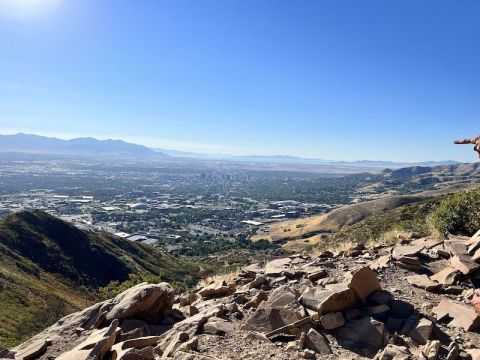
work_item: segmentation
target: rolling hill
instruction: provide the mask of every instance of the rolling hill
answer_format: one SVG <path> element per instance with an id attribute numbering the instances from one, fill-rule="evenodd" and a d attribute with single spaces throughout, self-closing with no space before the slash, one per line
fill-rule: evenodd
<path id="1" fill-rule="evenodd" d="M 321 235 L 335 233 L 373 216 L 377 216 L 397 208 L 435 198 L 480 184 L 480 163 L 475 163 L 448 165 L 429 167 L 416 166 L 394 170 L 384 170 L 381 174 L 369 176 L 370 180 L 367 185 L 359 187 L 356 191 L 358 198 L 361 202 L 344 206 L 322 215 L 275 223 L 269 226 L 261 228 L 252 238 L 253 241 L 265 240 L 278 243 L 287 243 L 285 247 L 292 249 L 299 250 L 307 246 L 316 244 L 320 239 Z"/>
<path id="2" fill-rule="evenodd" d="M 65 314 L 84 307 L 89 303 L 98 299 L 99 295 L 98 290 L 114 281 L 120 283 L 134 276 L 141 278 L 157 279 L 189 285 L 198 280 L 195 276 L 200 276 L 200 268 L 194 264 L 171 257 L 151 246 L 127 241 L 105 233 L 85 232 L 59 219 L 40 211 L 18 213 L 0 220 L 0 348 L 13 345 L 49 325 Z"/>

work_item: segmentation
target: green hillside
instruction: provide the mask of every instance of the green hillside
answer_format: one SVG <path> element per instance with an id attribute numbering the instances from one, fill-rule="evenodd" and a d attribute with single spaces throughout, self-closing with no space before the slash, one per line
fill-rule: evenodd
<path id="1" fill-rule="evenodd" d="M 67 313 L 84 307 L 99 298 L 100 294 L 98 290 L 110 284 L 109 291 L 116 288 L 112 284 L 150 279 L 164 280 L 183 285 L 192 285 L 197 279 L 193 276 L 200 276 L 199 267 L 194 264 L 173 258 L 150 246 L 121 239 L 109 234 L 83 231 L 59 219 L 40 211 L 16 213 L 0 221 L 0 348 L 13 345 L 51 324 Z"/>

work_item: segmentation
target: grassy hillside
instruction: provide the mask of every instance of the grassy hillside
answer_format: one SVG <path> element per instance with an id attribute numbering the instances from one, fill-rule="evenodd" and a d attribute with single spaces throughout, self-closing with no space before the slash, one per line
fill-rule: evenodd
<path id="1" fill-rule="evenodd" d="M 424 200 L 427 197 L 423 195 L 416 195 L 412 196 L 395 196 L 342 207 L 324 215 L 317 216 L 276 223 L 267 228 L 266 232 L 258 232 L 252 240 L 257 241 L 263 239 L 273 242 L 282 242 L 302 238 L 307 238 L 320 233 L 332 233 L 337 232 L 344 228 L 359 222 L 367 218 L 398 207 Z"/>
<path id="2" fill-rule="evenodd" d="M 476 188 L 446 195 L 442 195 L 413 204 L 396 208 L 388 211 L 371 216 L 350 226 L 345 227 L 331 236 L 322 238 L 316 243 L 316 247 L 321 250 L 339 248 L 352 244 L 361 244 L 385 242 L 395 242 L 404 237 L 418 236 L 419 237 L 428 236 L 443 237 L 449 234 L 470 236 L 480 229 L 480 188 Z"/>
<path id="3" fill-rule="evenodd" d="M 85 232 L 59 219 L 40 211 L 19 213 L 0 220 L 0 348 L 13 345 L 49 325 L 67 313 L 84 307 L 100 297 L 99 289 L 108 286 L 110 292 L 115 291 L 115 286 L 127 280 L 131 282 L 154 278 L 191 286 L 198 278 L 200 268 L 194 264 L 173 258 L 150 246 L 127 241 L 105 233 Z"/>
<path id="4" fill-rule="evenodd" d="M 318 242 L 317 247 L 324 249 L 330 249 L 343 246 L 343 244 L 363 244 L 381 242 L 395 242 L 399 237 L 412 235 L 419 236 L 431 236 L 432 230 L 428 223 L 428 218 L 438 207 L 442 198 L 431 199 L 410 205 L 404 206 L 379 214 L 371 216 L 353 225 L 346 227 L 327 238 L 323 238 L 322 241 Z"/>

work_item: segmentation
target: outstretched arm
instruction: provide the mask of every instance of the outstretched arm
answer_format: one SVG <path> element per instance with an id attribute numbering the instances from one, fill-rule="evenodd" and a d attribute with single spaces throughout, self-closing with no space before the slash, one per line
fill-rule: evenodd
<path id="1" fill-rule="evenodd" d="M 454 143 L 457 144 L 475 144 L 475 141 L 472 139 L 464 139 L 462 140 L 455 140 Z"/>

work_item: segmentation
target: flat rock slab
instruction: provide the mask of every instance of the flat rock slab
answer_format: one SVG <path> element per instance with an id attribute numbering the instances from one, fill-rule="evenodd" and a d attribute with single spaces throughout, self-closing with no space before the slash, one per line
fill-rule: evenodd
<path id="1" fill-rule="evenodd" d="M 469 245 L 467 249 L 468 254 L 472 255 L 476 251 L 479 249 L 480 249 L 480 236 L 476 241 Z"/>
<path id="2" fill-rule="evenodd" d="M 432 280 L 426 275 L 415 275 L 407 277 L 407 282 L 416 287 L 424 289 L 428 291 L 434 291 L 438 289 L 442 285 L 437 282 Z"/>
<path id="3" fill-rule="evenodd" d="M 456 240 L 446 240 L 444 243 L 445 249 L 451 253 L 449 254 L 455 255 L 459 255 L 466 254 L 467 252 L 467 248 L 466 241 L 462 240 Z"/>
<path id="4" fill-rule="evenodd" d="M 249 265 L 242 269 L 244 270 L 242 270 L 245 274 L 249 274 L 252 277 L 256 277 L 254 276 L 258 273 L 263 273 L 264 270 L 259 263 L 256 263 Z"/>
<path id="5" fill-rule="evenodd" d="M 15 355 L 15 360 L 30 360 L 35 359 L 41 355 L 45 352 L 49 344 L 48 340 L 44 339 L 40 339 L 42 340 L 37 340 L 26 344 L 23 348 L 18 349 Z"/>
<path id="6" fill-rule="evenodd" d="M 120 345 L 120 348 L 123 349 L 136 348 L 140 349 L 146 347 L 152 346 L 156 346 L 161 337 L 159 336 L 149 336 L 145 337 L 140 337 L 128 340 L 115 345 Z"/>
<path id="7" fill-rule="evenodd" d="M 458 270 L 462 273 L 466 275 L 468 275 L 480 269 L 480 265 L 476 263 L 472 259 L 469 255 L 465 254 L 460 254 L 462 255 L 457 255 L 453 256 L 450 260 L 451 264 L 451 266 Z"/>
<path id="8" fill-rule="evenodd" d="M 428 249 L 430 249 L 439 245 L 443 244 L 443 241 L 440 241 L 434 238 L 428 237 L 426 238 L 422 238 L 414 240 L 410 243 L 410 246 L 422 246 Z"/>
<path id="9" fill-rule="evenodd" d="M 268 262 L 265 266 L 265 274 L 269 276 L 278 277 L 276 276 L 281 276 L 282 272 L 290 268 L 292 260 L 291 258 L 280 258 L 282 259 L 278 259 Z"/>
<path id="10" fill-rule="evenodd" d="M 57 357 L 57 360 L 98 360 L 103 358 L 111 349 L 115 342 L 116 337 L 120 330 L 118 327 L 119 322 L 116 318 L 109 327 L 100 330 L 96 330 L 89 335 L 88 338 L 71 350 Z"/>
<path id="11" fill-rule="evenodd" d="M 427 266 L 417 257 L 413 256 L 403 256 L 396 260 L 398 260 L 397 265 L 408 270 L 416 272 L 419 271 L 424 272 L 429 270 Z"/>
<path id="12" fill-rule="evenodd" d="M 467 331 L 475 330 L 480 327 L 480 315 L 476 313 L 473 307 L 469 306 L 465 306 L 457 303 L 453 301 L 444 299 L 440 303 L 440 304 L 433 308 L 432 311 L 436 316 L 439 320 L 443 318 L 448 317 L 452 318 L 452 321 L 448 325 L 459 328 L 462 328 Z"/>
<path id="13" fill-rule="evenodd" d="M 430 279 L 439 283 L 443 285 L 453 285 L 455 282 L 460 273 L 458 270 L 452 267 L 447 267 L 442 270 L 431 276 Z"/>
<path id="14" fill-rule="evenodd" d="M 406 246 L 396 246 L 393 250 L 393 256 L 395 259 L 399 259 L 405 256 L 412 257 L 417 256 L 426 247 L 423 245 L 408 245 Z"/>
<path id="15" fill-rule="evenodd" d="M 477 263 L 479 263 L 480 261 L 480 248 L 476 250 L 472 256 L 472 260 L 476 262 Z"/>
<path id="16" fill-rule="evenodd" d="M 370 263 L 370 268 L 373 270 L 381 270 L 387 268 L 391 261 L 392 257 L 389 253 L 388 255 L 383 255 L 378 258 Z"/>
<path id="17" fill-rule="evenodd" d="M 198 295 L 202 296 L 202 298 L 208 298 L 206 299 L 215 298 L 219 298 L 229 296 L 236 292 L 236 286 L 233 284 L 227 284 L 224 282 L 218 282 L 210 285 L 201 289 L 198 293 Z"/>

